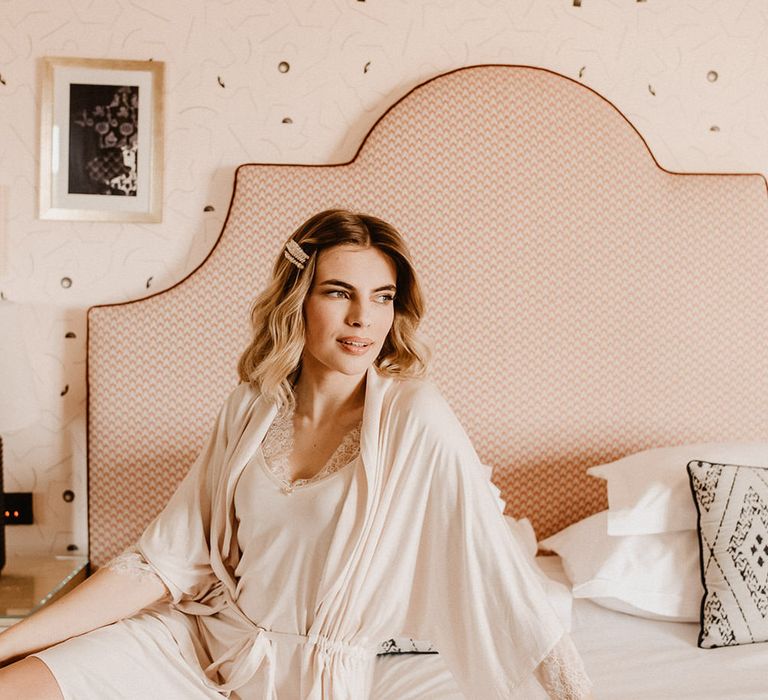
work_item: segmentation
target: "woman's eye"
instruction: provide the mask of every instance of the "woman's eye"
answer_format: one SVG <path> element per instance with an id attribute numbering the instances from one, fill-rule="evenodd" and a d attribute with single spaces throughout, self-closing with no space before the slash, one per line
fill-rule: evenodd
<path id="1" fill-rule="evenodd" d="M 379 295 L 378 299 L 380 303 L 389 303 L 393 301 L 395 296 L 388 294 L 385 295 Z"/>
<path id="2" fill-rule="evenodd" d="M 345 298 L 348 294 L 346 291 L 342 290 L 331 290 L 327 292 L 327 295 L 336 298 Z"/>

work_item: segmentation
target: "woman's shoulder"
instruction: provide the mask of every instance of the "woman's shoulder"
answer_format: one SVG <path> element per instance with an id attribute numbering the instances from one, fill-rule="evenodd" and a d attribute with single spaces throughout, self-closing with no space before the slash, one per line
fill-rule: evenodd
<path id="1" fill-rule="evenodd" d="M 442 400 L 442 396 L 436 384 L 430 378 L 404 377 L 389 377 L 390 384 L 388 393 L 392 400 L 404 404 L 410 404 L 419 405 L 419 404 Z"/>
<path id="2" fill-rule="evenodd" d="M 395 379 L 389 390 L 390 396 L 387 427 L 396 431 L 402 430 L 403 434 L 418 435 L 418 439 L 425 445 L 431 445 L 445 455 L 452 454 L 467 456 L 472 446 L 465 431 L 453 409 L 436 384 L 431 379 Z"/>
<path id="3" fill-rule="evenodd" d="M 234 401 L 251 400 L 258 397 L 260 392 L 249 382 L 241 382 L 233 388 L 228 396 L 227 401 Z"/>
<path id="4" fill-rule="evenodd" d="M 455 420 L 454 414 L 449 404 L 434 381 L 428 378 L 398 378 L 393 380 L 390 390 L 390 405 L 393 411 L 404 413 L 411 420 L 417 420 L 425 426 L 433 425 L 438 426 L 445 425 L 446 420 L 451 421 Z"/>
<path id="5" fill-rule="evenodd" d="M 222 410 L 225 414 L 227 421 L 231 422 L 241 415 L 258 399 L 260 392 L 248 382 L 241 382 L 233 389 L 229 393 L 223 403 Z"/>

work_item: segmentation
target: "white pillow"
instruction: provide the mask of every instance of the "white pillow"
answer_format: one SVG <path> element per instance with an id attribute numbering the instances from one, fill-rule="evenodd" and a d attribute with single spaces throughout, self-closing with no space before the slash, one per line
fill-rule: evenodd
<path id="1" fill-rule="evenodd" d="M 576 523 L 539 543 L 541 547 L 556 552 L 562 558 L 564 570 L 572 584 L 572 593 L 575 598 L 587 598 L 604 607 L 642 617 L 674 621 L 699 621 L 702 596 L 704 592 L 700 578 L 698 536 L 695 530 L 649 535 L 615 537 L 607 534 L 607 511 L 603 511 Z"/>
<path id="2" fill-rule="evenodd" d="M 609 508 L 607 532 L 611 535 L 640 535 L 685 530 L 697 530 L 697 516 L 691 493 L 686 467 L 691 460 L 731 464 L 768 465 L 768 443 L 705 443 L 652 449 L 633 454 L 614 462 L 589 468 L 586 473 L 607 480 Z"/>

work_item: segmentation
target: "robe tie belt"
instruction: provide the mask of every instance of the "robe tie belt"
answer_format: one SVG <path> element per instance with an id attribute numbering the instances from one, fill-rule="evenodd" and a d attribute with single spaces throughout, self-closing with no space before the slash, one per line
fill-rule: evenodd
<path id="1" fill-rule="evenodd" d="M 205 674 L 209 679 L 214 678 L 224 664 L 232 663 L 232 670 L 227 675 L 227 681 L 221 684 L 216 684 L 216 689 L 228 696 L 231 692 L 244 686 L 255 674 L 265 659 L 267 664 L 267 682 L 264 689 L 263 700 L 277 700 L 277 695 L 275 678 L 276 666 L 276 649 L 272 639 L 266 635 L 268 631 L 261 627 L 257 627 L 253 632 L 243 637 L 223 655 L 205 669 Z"/>
<path id="2" fill-rule="evenodd" d="M 244 633 L 222 656 L 218 657 L 203 670 L 208 686 L 227 696 L 250 682 L 262 664 L 266 663 L 266 681 L 261 700 L 277 700 L 276 677 L 278 643 L 287 641 L 296 646 L 302 645 L 308 654 L 314 654 L 314 659 L 310 660 L 313 667 L 313 687 L 307 698 L 322 698 L 322 671 L 329 666 L 332 658 L 340 656 L 361 661 L 370 661 L 378 654 L 378 645 L 366 646 L 349 643 L 314 633 L 305 635 L 267 629 L 251 620 L 239 607 L 223 584 L 218 584 L 201 601 L 184 603 L 178 607 L 188 614 L 206 616 L 228 610 L 240 619 Z"/>
<path id="3" fill-rule="evenodd" d="M 317 657 L 322 660 L 320 665 L 315 667 L 315 685 L 319 685 L 322 672 L 333 655 L 342 655 L 346 657 L 364 661 L 371 660 L 377 655 L 378 647 L 368 647 L 347 643 L 324 636 L 315 634 L 306 635 L 270 630 L 255 624 L 253 631 L 243 637 L 223 655 L 205 669 L 205 675 L 210 679 L 214 678 L 223 665 L 232 664 L 226 675 L 227 680 L 223 683 L 215 685 L 216 690 L 227 695 L 247 684 L 265 661 L 267 676 L 262 700 L 277 700 L 276 678 L 277 658 L 277 641 L 289 641 L 296 645 L 313 645 L 316 649 Z"/>

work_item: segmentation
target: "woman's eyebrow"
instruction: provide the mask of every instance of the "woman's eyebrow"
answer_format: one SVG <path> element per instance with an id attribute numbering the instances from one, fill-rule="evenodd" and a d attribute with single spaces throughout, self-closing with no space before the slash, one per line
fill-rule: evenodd
<path id="1" fill-rule="evenodd" d="M 354 286 L 353 286 L 346 282 L 336 279 L 331 279 L 320 282 L 318 286 L 330 285 L 337 286 L 353 291 L 355 290 Z M 396 292 L 396 286 L 391 284 L 380 287 L 373 290 L 375 292 L 385 291 L 389 291 Z"/>

